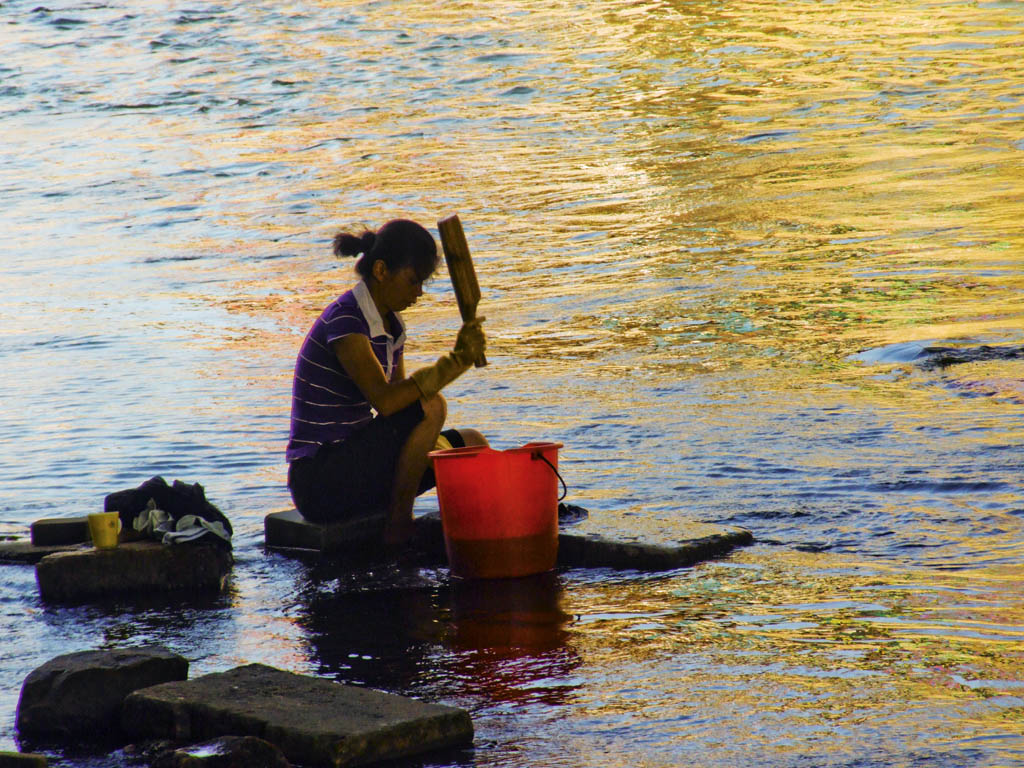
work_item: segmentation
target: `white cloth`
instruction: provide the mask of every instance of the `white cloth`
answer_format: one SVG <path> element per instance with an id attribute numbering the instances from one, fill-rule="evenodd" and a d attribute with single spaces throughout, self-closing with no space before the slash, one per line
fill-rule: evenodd
<path id="1" fill-rule="evenodd" d="M 136 531 L 161 540 L 165 544 L 183 543 L 197 539 L 209 532 L 229 543 L 231 538 L 224 525 L 218 521 L 212 522 L 196 515 L 185 515 L 175 522 L 166 511 L 157 508 L 155 500 L 150 499 L 146 509 L 137 516 L 133 522 L 133 527 Z"/>

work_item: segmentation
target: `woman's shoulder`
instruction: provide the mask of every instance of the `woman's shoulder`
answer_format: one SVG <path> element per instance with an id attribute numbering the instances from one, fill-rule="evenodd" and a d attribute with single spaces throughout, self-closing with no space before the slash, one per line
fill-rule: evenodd
<path id="1" fill-rule="evenodd" d="M 329 311 L 335 308 L 342 307 L 352 309 L 358 309 L 358 301 L 354 289 L 349 289 L 336 298 L 334 301 L 329 304 L 325 311 Z"/>
<path id="2" fill-rule="evenodd" d="M 348 290 L 325 308 L 321 316 L 321 321 L 328 326 L 345 325 L 350 326 L 355 325 L 362 329 L 367 328 L 367 321 L 352 290 Z"/>

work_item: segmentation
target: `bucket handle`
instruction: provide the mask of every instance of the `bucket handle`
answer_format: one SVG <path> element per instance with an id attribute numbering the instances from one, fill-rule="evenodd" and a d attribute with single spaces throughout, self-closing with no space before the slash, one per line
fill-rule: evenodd
<path id="1" fill-rule="evenodd" d="M 531 453 L 532 459 L 539 459 L 549 466 L 558 478 L 562 486 L 562 493 L 558 500 L 560 502 L 567 496 L 567 487 L 565 482 L 558 470 L 543 454 L 540 450 Z"/>

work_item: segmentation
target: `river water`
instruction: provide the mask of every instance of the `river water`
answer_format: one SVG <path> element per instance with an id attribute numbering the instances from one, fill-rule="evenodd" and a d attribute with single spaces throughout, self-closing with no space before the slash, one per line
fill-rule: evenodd
<path id="1" fill-rule="evenodd" d="M 208 601 L 152 599 L 67 608 L 40 602 L 30 567 L 0 568 L 0 749 L 15 749 L 14 715 L 20 683 L 31 669 L 61 652 L 158 641 L 190 658 L 194 675 L 253 661 L 467 707 L 476 721 L 476 749 L 428 758 L 436 766 L 1024 766 L 1024 181 L 1024 4 L 1010 0 L 473 2 L 87 2 L 0 0 L 0 447 L 0 534 L 21 535 L 35 518 L 81 515 L 101 508 L 103 496 L 157 475 L 200 483 L 235 524 L 236 565 L 228 594 Z M 353 279 L 327 252 L 333 232 L 404 215 L 430 224 L 457 210 L 465 226 L 482 287 L 491 363 L 448 389 L 451 423 L 481 428 L 499 448 L 556 439 L 573 500 L 590 508 L 589 530 L 671 538 L 687 519 L 749 527 L 758 542 L 719 561 L 660 575 L 573 569 L 525 584 L 467 587 L 441 569 L 316 567 L 263 551 L 262 516 L 288 506 L 283 461 L 294 354 L 313 316 Z M 431 360 L 451 343 L 459 321 L 444 273 L 410 312 L 410 366 Z M 128 765 L 130 756 L 69 749 L 53 765 Z"/>

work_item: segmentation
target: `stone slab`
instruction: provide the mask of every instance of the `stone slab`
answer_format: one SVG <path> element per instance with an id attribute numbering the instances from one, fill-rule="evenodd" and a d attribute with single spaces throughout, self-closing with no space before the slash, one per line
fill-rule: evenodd
<path id="1" fill-rule="evenodd" d="M 82 544 L 70 545 L 37 546 L 26 540 L 20 541 L 10 541 L 0 542 L 0 564 L 36 564 L 44 557 L 61 552 L 71 552 L 91 548 L 91 545 Z"/>
<path id="2" fill-rule="evenodd" d="M 691 523 L 687 526 L 692 537 L 668 542 L 646 541 L 640 537 L 633 539 L 613 539 L 594 533 L 559 533 L 559 566 L 583 568 L 603 567 L 624 570 L 659 571 L 687 567 L 725 555 L 733 549 L 754 542 L 750 531 L 741 528 Z"/>
<path id="3" fill-rule="evenodd" d="M 48 764 L 48 758 L 43 754 L 0 751 L 0 768 L 47 768 Z"/>
<path id="4" fill-rule="evenodd" d="M 603 567 L 647 571 L 659 571 L 685 567 L 724 555 L 736 547 L 753 543 L 751 531 L 737 527 L 687 522 L 684 526 L 684 537 L 673 540 L 646 540 L 641 537 L 614 539 L 599 533 L 559 532 L 558 563 L 559 567 Z M 329 555 L 353 544 L 346 541 L 350 524 L 322 526 L 304 520 L 295 509 L 268 514 L 265 519 L 266 545 L 272 548 L 297 548 L 313 550 Z M 445 562 L 443 531 L 439 513 L 433 512 L 415 518 L 417 546 L 437 562 Z M 369 534 L 362 528 L 358 542 L 365 542 Z"/>
<path id="5" fill-rule="evenodd" d="M 91 542 L 87 516 L 66 518 L 49 518 L 38 520 L 32 523 L 30 527 L 31 543 L 36 546 L 50 546 L 71 545 Z"/>
<path id="6" fill-rule="evenodd" d="M 223 589 L 233 561 L 231 553 L 218 547 L 201 544 L 164 545 L 153 541 L 123 543 L 116 548 L 107 550 L 90 548 L 47 555 L 36 564 L 36 577 L 42 599 L 63 602 L 78 602 L 115 595 L 130 594 L 147 594 L 160 591 L 219 591 Z"/>
<path id="7" fill-rule="evenodd" d="M 371 542 L 380 540 L 385 522 L 385 514 L 381 512 L 326 526 L 308 522 L 294 509 L 267 514 L 264 521 L 266 545 L 273 548 L 309 549 L 325 553 L 336 552 L 359 547 Z"/>
<path id="8" fill-rule="evenodd" d="M 278 746 L 292 762 L 314 766 L 353 766 L 412 756 L 440 748 L 471 744 L 474 730 L 469 715 L 464 710 L 301 675 L 258 664 L 253 664 L 183 682 L 163 684 L 129 694 L 122 711 L 122 726 L 137 737 L 171 738 L 177 740 L 207 739 L 222 735 L 256 736 Z"/>
<path id="9" fill-rule="evenodd" d="M 366 554 L 370 547 L 378 545 L 381 538 L 385 517 L 383 513 L 375 514 L 347 522 L 325 526 L 307 521 L 294 508 L 268 514 L 264 519 L 265 544 L 268 548 L 290 554 L 305 552 L 329 556 L 355 552 Z M 439 513 L 435 512 L 415 517 L 415 546 L 431 563 L 442 564 L 446 562 L 442 528 Z"/>

